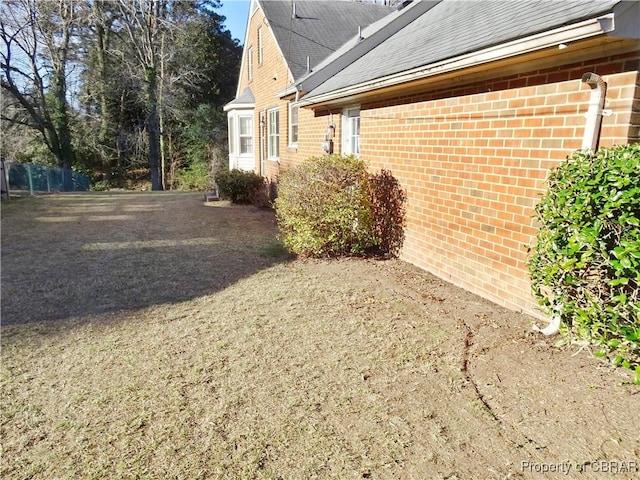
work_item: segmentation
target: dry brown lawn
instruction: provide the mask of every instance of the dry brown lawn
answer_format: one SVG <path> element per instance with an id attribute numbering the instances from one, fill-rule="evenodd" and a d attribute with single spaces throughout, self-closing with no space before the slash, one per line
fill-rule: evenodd
<path id="1" fill-rule="evenodd" d="M 595 359 L 587 348 L 553 346 L 554 340 L 531 333 L 532 318 L 502 309 L 398 260 L 300 260 L 288 256 L 278 241 L 272 212 L 222 203 L 205 205 L 200 194 L 124 193 L 55 194 L 10 202 L 2 207 L 2 341 L 0 438 L 2 442 L 2 479 L 216 479 L 358 479 L 638 478 L 638 472 L 602 473 L 603 469 L 630 470 L 640 467 L 640 387 L 629 384 L 630 376 Z M 539 471 L 569 467 L 569 474 Z"/>

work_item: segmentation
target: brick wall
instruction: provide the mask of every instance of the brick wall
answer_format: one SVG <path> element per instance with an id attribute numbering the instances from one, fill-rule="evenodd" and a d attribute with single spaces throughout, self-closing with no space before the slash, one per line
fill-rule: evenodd
<path id="1" fill-rule="evenodd" d="M 266 159 L 265 163 L 266 171 L 262 172 L 261 167 L 261 150 L 266 147 L 265 135 L 260 120 L 264 118 L 268 109 L 278 108 L 279 112 L 281 125 L 279 141 L 279 147 L 280 155 L 286 154 L 287 138 L 288 102 L 280 100 L 276 97 L 276 93 L 283 90 L 291 84 L 290 74 L 270 28 L 264 17 L 262 11 L 258 8 L 250 18 L 245 48 L 245 56 L 240 81 L 240 93 L 248 86 L 255 97 L 254 122 L 254 139 L 255 171 L 260 172 L 269 177 L 276 177 L 279 169 L 278 162 Z M 250 46 L 253 51 L 253 75 L 250 81 L 248 74 L 248 59 L 245 57 Z M 262 64 L 258 58 L 258 28 L 262 29 Z"/>
<path id="2" fill-rule="evenodd" d="M 406 240 L 401 254 L 402 258 L 462 287 L 512 309 L 538 314 L 532 297 L 526 267 L 526 246 L 534 240 L 537 229 L 532 216 L 540 193 L 544 191 L 548 171 L 581 145 L 590 90 L 579 81 L 585 72 L 600 73 L 608 85 L 605 108 L 613 110 L 613 116 L 603 118 L 601 146 L 640 140 L 640 99 L 639 56 L 636 48 L 629 53 L 550 66 L 547 60 L 520 65 L 508 74 L 479 73 L 492 79 L 474 83 L 461 77 L 450 83 L 462 86 L 434 90 L 361 105 L 361 158 L 369 162 L 372 170 L 389 169 L 408 192 Z M 247 79 L 246 58 L 239 92 L 249 85 L 256 100 L 254 125 L 256 170 L 275 182 L 281 172 L 309 157 L 323 154 L 320 147 L 330 121 L 336 125 L 335 152 L 340 152 L 341 119 L 340 110 L 301 108 L 299 114 L 299 141 L 295 148 L 288 146 L 288 101 L 277 99 L 275 94 L 290 85 L 290 75 L 268 25 L 259 9 L 250 20 L 247 46 L 254 46 L 253 80 Z M 260 152 L 267 145 L 261 140 L 260 120 L 267 109 L 276 107 L 280 113 L 280 162 L 265 160 L 265 171 L 261 171 Z M 263 64 L 258 63 L 257 28 L 261 26 L 263 34 Z"/>
<path id="3" fill-rule="evenodd" d="M 544 190 L 548 170 L 581 146 L 590 89 L 580 81 L 582 74 L 592 71 L 601 74 L 608 85 L 605 108 L 613 110 L 613 116 L 603 118 L 601 146 L 638 140 L 639 95 L 638 54 L 634 53 L 521 73 L 453 89 L 447 89 L 361 106 L 361 157 L 370 162 L 372 169 L 387 168 L 398 178 L 408 193 L 406 238 L 402 258 L 456 284 L 507 307 L 537 314 L 526 270 L 527 245 L 535 239 L 536 226 L 532 217 L 539 194 Z"/>
<path id="4" fill-rule="evenodd" d="M 290 147 L 289 130 L 289 100 L 279 100 L 275 94 L 284 90 L 291 84 L 292 80 L 279 48 L 268 24 L 265 20 L 262 12 L 259 8 L 250 19 L 247 42 L 245 48 L 253 47 L 253 78 L 249 81 L 247 69 L 247 61 L 245 57 L 239 91 L 241 92 L 247 87 L 251 88 L 255 99 L 254 122 L 254 137 L 255 169 L 271 180 L 276 181 L 281 169 L 288 168 L 311 156 L 322 155 L 321 144 L 324 140 L 330 116 L 316 117 L 312 109 L 299 109 L 299 139 L 296 147 Z M 264 173 L 261 168 L 261 150 L 266 148 L 266 133 L 260 129 L 267 128 L 260 124 L 261 118 L 265 118 L 266 110 L 278 107 L 280 120 L 279 151 L 280 162 L 266 159 Z M 258 28 L 262 30 L 263 63 L 258 62 Z M 340 115 L 334 115 L 334 121 L 338 128 L 336 134 L 340 133 Z"/>

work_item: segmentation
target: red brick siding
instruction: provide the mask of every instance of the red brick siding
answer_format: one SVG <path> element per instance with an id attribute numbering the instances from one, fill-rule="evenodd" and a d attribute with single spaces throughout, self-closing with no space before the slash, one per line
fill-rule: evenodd
<path id="1" fill-rule="evenodd" d="M 248 86 L 252 91 L 255 99 L 254 122 L 254 137 L 255 171 L 276 182 L 281 170 L 296 164 L 308 157 L 322 155 L 321 144 L 324 140 L 330 116 L 316 117 L 311 109 L 299 109 L 299 138 L 297 147 L 290 147 L 288 126 L 289 114 L 289 100 L 279 100 L 275 94 L 286 89 L 291 83 L 290 74 L 270 28 L 259 8 L 249 21 L 246 49 L 253 46 L 253 79 L 249 82 L 247 71 L 247 59 L 244 60 L 244 70 L 240 80 L 240 93 Z M 262 140 L 260 119 L 266 115 L 266 110 L 278 107 L 280 120 L 279 141 L 279 161 L 265 160 L 265 171 L 261 172 L 260 151 L 266 147 L 266 142 Z M 263 64 L 258 64 L 258 27 L 262 27 L 263 55 Z M 339 147 L 340 115 L 334 115 L 334 121 L 338 127 L 336 133 L 336 145 Z"/>
<path id="2" fill-rule="evenodd" d="M 243 71 L 240 80 L 240 94 L 248 86 L 251 90 L 255 98 L 254 121 L 254 141 L 255 169 L 269 177 L 276 177 L 279 169 L 278 161 L 265 160 L 266 172 L 261 172 L 260 155 L 263 145 L 260 134 L 261 130 L 260 119 L 266 110 L 273 108 L 279 108 L 280 127 L 279 147 L 280 157 L 286 156 L 288 139 L 287 127 L 288 115 L 288 102 L 277 99 L 276 93 L 285 89 L 291 84 L 290 74 L 270 28 L 261 10 L 259 8 L 250 19 L 245 50 L 253 46 L 253 79 L 249 81 L 247 71 L 247 58 L 244 59 Z M 258 27 L 262 28 L 263 54 L 263 61 L 261 65 L 258 61 Z"/>
<path id="3" fill-rule="evenodd" d="M 539 194 L 544 190 L 548 170 L 581 145 L 590 90 L 580 80 L 582 74 L 591 71 L 602 74 L 608 85 L 606 108 L 613 110 L 613 116 L 604 117 L 600 145 L 624 143 L 638 137 L 638 77 L 636 58 L 624 56 L 530 72 L 449 90 L 442 90 L 363 106 L 361 112 L 361 157 L 370 162 L 372 169 L 387 168 L 398 178 L 408 193 L 406 240 L 402 253 L 403 258 L 454 283 L 510 308 L 535 313 L 526 267 L 526 245 L 534 241 L 537 229 L 532 217 Z M 618 73 L 626 66 L 636 65 L 635 70 Z"/>
<path id="4" fill-rule="evenodd" d="M 406 238 L 402 258 L 497 303 L 513 309 L 536 313 L 525 265 L 527 245 L 535 239 L 536 227 L 532 217 L 539 195 L 544 189 L 548 170 L 581 145 L 590 90 L 579 81 L 585 72 L 602 74 L 608 85 L 605 108 L 613 110 L 613 116 L 603 118 L 601 146 L 640 140 L 640 81 L 638 73 L 639 56 L 636 48 L 634 52 L 567 64 L 542 67 L 474 83 L 461 77 L 454 80 L 459 87 L 434 90 L 361 106 L 361 158 L 369 162 L 372 170 L 389 169 L 401 182 L 408 194 Z M 254 45 L 254 76 L 250 83 L 244 71 L 239 92 L 249 85 L 255 97 L 255 139 L 256 171 L 260 173 L 260 117 L 267 108 L 278 107 L 280 112 L 280 162 L 266 161 L 265 176 L 276 181 L 281 172 L 309 157 L 323 154 L 320 148 L 330 122 L 336 124 L 335 151 L 340 152 L 341 114 L 330 116 L 325 109 L 301 109 L 299 113 L 299 140 L 296 148 L 288 147 L 288 102 L 277 98 L 275 94 L 290 85 L 289 73 L 269 28 L 259 9 L 250 21 L 247 45 Z M 264 63 L 257 62 L 257 27 L 263 28 Z"/>

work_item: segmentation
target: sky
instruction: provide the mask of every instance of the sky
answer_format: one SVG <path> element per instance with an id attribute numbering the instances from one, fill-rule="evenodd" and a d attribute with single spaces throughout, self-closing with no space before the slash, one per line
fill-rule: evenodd
<path id="1" fill-rule="evenodd" d="M 244 43 L 245 30 L 248 16 L 248 12 L 250 4 L 250 0 L 222 0 L 222 7 L 216 10 L 217 13 L 226 17 L 224 24 L 231 33 L 233 38 L 236 38 L 240 41 L 240 45 Z"/>

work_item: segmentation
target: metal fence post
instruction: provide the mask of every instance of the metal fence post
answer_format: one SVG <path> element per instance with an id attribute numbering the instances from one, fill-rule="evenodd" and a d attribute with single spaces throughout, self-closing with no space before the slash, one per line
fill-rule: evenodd
<path id="1" fill-rule="evenodd" d="M 31 164 L 26 164 L 26 167 L 28 180 L 30 192 L 30 195 L 34 195 L 33 181 L 32 177 L 32 173 Z"/>

